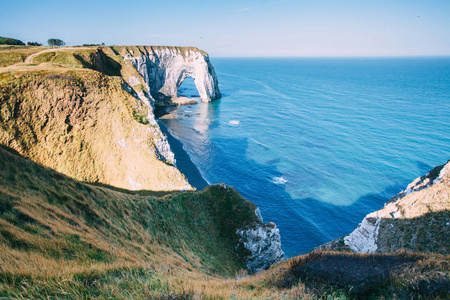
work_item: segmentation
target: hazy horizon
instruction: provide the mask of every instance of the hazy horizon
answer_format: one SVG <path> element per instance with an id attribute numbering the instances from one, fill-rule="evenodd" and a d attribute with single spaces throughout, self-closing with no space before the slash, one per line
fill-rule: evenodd
<path id="1" fill-rule="evenodd" d="M 195 46 L 206 51 L 213 57 L 388 57 L 411 56 L 450 56 L 450 1 L 437 0 L 425 1 L 418 0 L 406 1 L 369 0 L 363 1 L 352 0 L 339 2 L 331 0 L 313 1 L 280 0 L 208 1 L 196 0 L 188 1 L 155 1 L 131 0 L 125 4 L 116 0 L 106 1 L 77 1 L 76 4 L 54 0 L 40 1 L 14 1 L 0 0 L 2 8 L 0 12 L 0 36 L 15 38 L 25 41 L 35 41 L 45 44 L 49 38 L 61 38 L 67 45 L 96 44 L 104 43 L 108 45 L 164 45 Z"/>

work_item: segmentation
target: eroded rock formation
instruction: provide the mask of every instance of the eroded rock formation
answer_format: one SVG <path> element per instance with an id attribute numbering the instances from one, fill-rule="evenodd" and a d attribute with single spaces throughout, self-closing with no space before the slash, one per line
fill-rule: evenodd
<path id="1" fill-rule="evenodd" d="M 270 222 L 266 224 L 263 223 L 259 207 L 254 211 L 260 222 L 256 222 L 251 226 L 245 229 L 240 229 L 235 233 L 240 236 L 239 243 L 241 245 L 252 253 L 246 259 L 246 265 L 248 270 L 255 273 L 268 268 L 272 265 L 278 262 L 284 258 L 284 253 L 281 248 L 281 242 L 279 230 L 273 222 Z"/>
<path id="2" fill-rule="evenodd" d="M 435 252 L 445 254 L 450 254 L 450 196 L 450 161 L 446 164 L 436 167 L 425 175 L 416 179 L 404 190 L 388 201 L 383 208 L 367 215 L 355 230 L 346 237 L 337 239 L 319 247 L 323 249 L 340 250 L 351 250 L 359 253 L 390 252 L 402 249 L 423 252 Z"/>
<path id="3" fill-rule="evenodd" d="M 134 49 L 130 49 L 124 57 L 125 60 L 130 60 L 149 86 L 151 95 L 156 101 L 176 98 L 178 90 L 184 80 L 188 77 L 192 77 L 194 81 L 202 101 L 207 102 L 220 98 L 221 94 L 219 90 L 218 83 L 214 69 L 210 62 L 209 57 L 206 53 L 196 48 L 190 47 L 159 47 L 147 46 L 145 47 L 137 47 Z"/>

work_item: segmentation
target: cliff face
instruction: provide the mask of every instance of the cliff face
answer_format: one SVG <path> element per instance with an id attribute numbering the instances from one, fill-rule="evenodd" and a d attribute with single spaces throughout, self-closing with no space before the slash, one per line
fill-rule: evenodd
<path id="1" fill-rule="evenodd" d="M 272 221 L 267 224 L 256 222 L 246 228 L 237 230 L 236 233 L 240 237 L 238 247 L 243 247 L 251 252 L 245 259 L 246 265 L 248 270 L 255 273 L 268 268 L 272 265 L 280 261 L 284 258 L 284 253 L 281 248 L 281 238 L 278 230 Z"/>
<path id="2" fill-rule="evenodd" d="M 367 215 L 355 230 L 347 236 L 324 245 L 323 248 L 335 250 L 342 250 L 349 249 L 359 253 L 390 252 L 402 249 L 424 252 L 435 252 L 450 255 L 450 162 L 445 165 L 438 166 L 425 175 L 416 179 L 403 191 L 389 201 L 383 209 Z"/>
<path id="3" fill-rule="evenodd" d="M 177 47 L 133 47 L 133 49 L 127 49 L 127 53 L 122 56 L 126 60 L 130 60 L 148 85 L 150 89 L 150 93 L 155 100 L 160 100 L 176 98 L 178 90 L 184 80 L 188 77 L 192 77 L 202 100 L 206 102 L 220 98 L 221 94 L 219 90 L 217 78 L 213 67 L 206 53 L 195 48 Z"/>
<path id="4" fill-rule="evenodd" d="M 34 65 L 26 65 L 0 70 L 0 143 L 9 146 L 28 158 L 81 181 L 96 182 L 132 190 L 146 189 L 157 190 L 181 190 L 192 189 L 181 172 L 175 168 L 174 156 L 166 139 L 156 122 L 145 84 L 137 71 L 130 65 L 117 62 L 97 49 L 58 49 L 58 51 L 42 53 L 33 58 Z"/>

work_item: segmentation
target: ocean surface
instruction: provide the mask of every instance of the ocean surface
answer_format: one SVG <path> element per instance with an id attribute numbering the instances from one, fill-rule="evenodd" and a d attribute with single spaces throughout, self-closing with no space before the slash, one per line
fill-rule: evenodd
<path id="1" fill-rule="evenodd" d="M 366 214 L 382 208 L 384 203 L 403 189 L 414 179 L 450 159 L 450 58 L 314 58 L 286 59 L 212 58 L 223 97 L 215 102 L 178 107 L 173 113 L 177 118 L 161 120 L 175 139 L 171 138 L 172 148 L 175 148 L 179 166 L 194 186 L 202 188 L 208 183 L 224 183 L 234 187 L 245 197 L 259 206 L 265 222 L 272 221 L 278 225 L 282 239 L 282 247 L 287 257 L 304 254 L 316 246 L 349 233 L 356 228 Z M 182 84 L 179 94 L 195 98 L 199 95 L 190 77 Z M 186 162 L 186 152 L 192 161 Z"/>

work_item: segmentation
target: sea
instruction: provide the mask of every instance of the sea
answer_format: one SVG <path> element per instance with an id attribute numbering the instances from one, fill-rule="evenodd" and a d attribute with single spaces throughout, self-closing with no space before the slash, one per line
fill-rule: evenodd
<path id="1" fill-rule="evenodd" d="M 406 187 L 411 181 L 450 159 L 450 57 L 410 57 L 406 58 L 211 58 L 223 97 L 210 103 L 179 106 L 171 112 L 173 118 L 161 119 L 160 123 L 167 133 L 179 167 L 193 186 L 200 190 L 209 184 L 224 183 L 237 189 L 242 196 L 256 204 L 260 209 L 265 222 L 275 222 L 280 231 L 282 247 L 287 257 L 304 254 L 319 245 L 352 232 L 368 213 L 381 209 L 388 200 Z M 182 85 L 178 94 L 198 99 L 198 94 L 192 78 L 187 78 Z"/>

